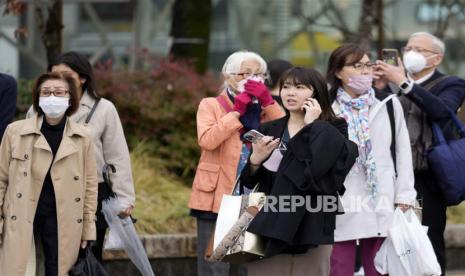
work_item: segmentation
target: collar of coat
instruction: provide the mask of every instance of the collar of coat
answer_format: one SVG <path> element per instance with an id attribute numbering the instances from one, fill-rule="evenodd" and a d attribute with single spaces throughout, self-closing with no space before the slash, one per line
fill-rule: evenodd
<path id="1" fill-rule="evenodd" d="M 83 94 L 81 99 L 80 100 L 80 105 L 86 106 L 91 109 L 95 103 L 95 99 L 91 97 L 87 91 L 86 90 Z"/>
<path id="2" fill-rule="evenodd" d="M 25 135 L 36 134 L 41 135 L 41 131 L 40 131 L 43 121 L 43 116 L 38 116 L 37 113 L 32 117 L 27 119 L 26 118 L 23 128 L 19 131 L 19 135 Z M 72 122 L 71 122 L 68 117 L 67 119 L 64 131 L 64 135 L 71 137 L 75 135 L 82 136 L 80 137 L 85 137 L 86 133 L 80 128 L 76 126 L 76 124 Z"/>

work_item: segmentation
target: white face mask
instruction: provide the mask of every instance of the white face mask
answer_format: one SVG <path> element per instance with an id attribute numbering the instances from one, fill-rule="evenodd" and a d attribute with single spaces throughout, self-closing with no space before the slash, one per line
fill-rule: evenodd
<path id="1" fill-rule="evenodd" d="M 403 57 L 403 62 L 406 69 L 409 73 L 413 73 L 414 74 L 420 72 L 428 66 L 426 66 L 427 62 L 427 58 L 421 54 L 417 52 L 413 51 L 408 51 Z M 430 55 L 428 58 L 431 57 Z"/>
<path id="2" fill-rule="evenodd" d="M 264 83 L 264 79 L 260 77 L 256 76 L 251 76 L 251 77 L 244 79 L 238 82 L 238 92 L 240 93 L 244 92 L 244 87 L 247 81 L 250 80 L 256 81 L 259 82 Z"/>
<path id="3" fill-rule="evenodd" d="M 57 97 L 52 95 L 48 97 L 40 97 L 39 100 L 39 106 L 48 118 L 58 118 L 62 117 L 68 108 L 69 106 L 69 97 Z"/>

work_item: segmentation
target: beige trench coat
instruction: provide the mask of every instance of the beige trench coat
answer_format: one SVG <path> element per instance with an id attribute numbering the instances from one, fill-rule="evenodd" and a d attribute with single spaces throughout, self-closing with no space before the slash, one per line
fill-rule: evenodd
<path id="1" fill-rule="evenodd" d="M 9 125 L 4 135 L 0 148 L 0 275 L 17 276 L 24 276 L 32 243 L 33 229 L 33 222 L 43 183 L 50 166 L 57 204 L 59 275 L 66 275 L 77 259 L 81 240 L 95 240 L 96 236 L 95 223 L 95 214 L 97 203 L 97 177 L 95 157 L 92 144 L 90 131 L 83 126 L 67 121 L 64 132 L 62 141 L 52 165 L 52 152 L 45 138 L 41 133 L 42 117 L 33 116 L 32 118 L 15 122 Z"/>
<path id="2" fill-rule="evenodd" d="M 112 188 L 117 195 L 122 208 L 125 209 L 131 206 L 135 207 L 135 193 L 132 175 L 130 156 L 122 125 L 117 111 L 113 103 L 101 97 L 101 100 L 87 126 L 91 131 L 96 156 L 97 168 L 99 182 L 103 182 L 103 178 L 102 171 L 105 164 L 114 164 L 117 173 L 111 174 Z M 77 123 L 85 124 L 85 121 L 96 101 L 85 91 L 80 101 L 80 105 L 78 111 L 70 117 L 70 120 Z M 33 116 L 35 113 L 31 107 L 27 114 L 28 118 Z"/>

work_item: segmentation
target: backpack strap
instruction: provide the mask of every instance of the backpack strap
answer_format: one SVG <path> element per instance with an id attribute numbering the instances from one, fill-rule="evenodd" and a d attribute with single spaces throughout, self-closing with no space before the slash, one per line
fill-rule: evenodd
<path id="1" fill-rule="evenodd" d="M 390 146 L 391 156 L 393 160 L 395 173 L 397 177 L 397 168 L 396 149 L 396 144 L 395 133 L 396 128 L 395 123 L 395 117 L 393 103 L 392 99 L 386 103 L 390 124 L 391 130 L 391 144 Z"/>
<path id="2" fill-rule="evenodd" d="M 101 99 L 102 98 L 98 98 L 94 104 L 90 112 L 86 118 L 85 123 L 86 124 L 88 124 L 93 116 L 94 113 Z"/>
<path id="3" fill-rule="evenodd" d="M 393 100 L 389 99 L 386 103 L 387 110 L 389 118 L 391 131 L 391 141 L 390 150 L 396 176 L 397 176 L 397 170 L 396 139 L 395 140 L 396 134 L 395 115 L 394 111 Z M 376 90 L 375 92 L 376 98 L 377 98 L 382 101 L 388 97 L 392 94 L 385 91 Z"/>

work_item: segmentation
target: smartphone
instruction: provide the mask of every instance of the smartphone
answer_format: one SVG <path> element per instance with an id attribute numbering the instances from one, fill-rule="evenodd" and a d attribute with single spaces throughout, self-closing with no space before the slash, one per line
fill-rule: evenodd
<path id="1" fill-rule="evenodd" d="M 398 61 L 399 53 L 397 49 L 382 49 L 382 58 L 384 62 L 391 65 L 398 66 Z"/>
<path id="2" fill-rule="evenodd" d="M 261 133 L 257 131 L 252 129 L 244 134 L 243 137 L 246 140 L 252 143 L 254 143 L 259 139 L 260 139 L 265 136 Z"/>

